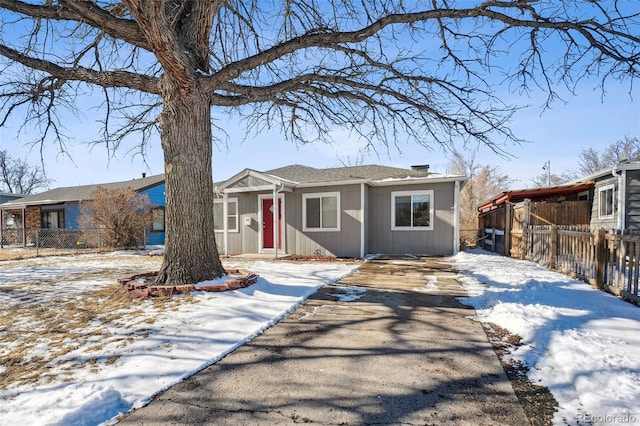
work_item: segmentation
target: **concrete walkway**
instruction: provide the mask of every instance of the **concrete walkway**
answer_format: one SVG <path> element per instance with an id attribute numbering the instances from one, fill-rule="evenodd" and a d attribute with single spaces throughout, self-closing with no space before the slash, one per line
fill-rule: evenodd
<path id="1" fill-rule="evenodd" d="M 529 423 L 495 354 L 480 324 L 467 318 L 475 311 L 458 303 L 454 296 L 463 296 L 464 292 L 450 267 L 437 259 L 426 258 L 414 260 L 389 259 L 367 262 L 355 273 L 334 285 L 323 288 L 286 319 L 212 366 L 157 396 L 153 402 L 122 420 L 121 424 L 225 424 L 236 425 L 313 423 L 327 425 L 401 424 L 406 425 L 524 425 Z M 358 300 L 340 301 L 350 294 L 361 296 Z M 349 286 L 359 287 L 355 293 Z"/>

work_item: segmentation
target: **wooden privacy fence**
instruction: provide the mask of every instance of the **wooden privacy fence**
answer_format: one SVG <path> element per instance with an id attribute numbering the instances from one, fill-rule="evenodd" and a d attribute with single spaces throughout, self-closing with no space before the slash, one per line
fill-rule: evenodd
<path id="1" fill-rule="evenodd" d="M 599 289 L 604 290 L 635 303 L 640 303 L 639 287 L 640 263 L 640 236 L 627 235 L 601 230 L 593 232 L 578 227 L 537 225 L 529 227 L 524 240 L 523 257 L 564 273 L 571 274 L 586 280 Z"/>
<path id="2" fill-rule="evenodd" d="M 521 258 L 523 243 L 528 237 L 526 233 L 531 226 L 576 225 L 589 227 L 591 214 L 591 205 L 589 201 L 564 201 L 560 203 L 544 202 L 533 202 L 527 199 L 515 204 L 503 204 L 491 210 L 480 213 L 478 217 L 478 226 L 481 231 L 479 238 L 479 245 L 488 250 L 514 257 Z"/>

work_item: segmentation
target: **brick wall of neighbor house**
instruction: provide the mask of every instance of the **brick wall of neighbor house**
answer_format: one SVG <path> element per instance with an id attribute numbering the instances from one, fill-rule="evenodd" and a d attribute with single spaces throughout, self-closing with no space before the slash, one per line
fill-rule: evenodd
<path id="1" fill-rule="evenodd" d="M 41 228 L 41 210 L 39 206 L 30 206 L 26 207 L 25 216 L 25 228 Z"/>

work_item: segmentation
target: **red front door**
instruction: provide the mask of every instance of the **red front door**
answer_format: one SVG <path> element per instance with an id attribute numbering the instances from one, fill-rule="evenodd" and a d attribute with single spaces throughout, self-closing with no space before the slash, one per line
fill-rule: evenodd
<path id="1" fill-rule="evenodd" d="M 274 249 L 274 210 L 273 199 L 265 199 L 262 200 L 263 242 L 263 248 L 268 249 Z M 282 206 L 281 200 L 278 200 L 278 210 L 279 214 L 278 221 L 278 248 L 281 248 L 282 220 Z"/>

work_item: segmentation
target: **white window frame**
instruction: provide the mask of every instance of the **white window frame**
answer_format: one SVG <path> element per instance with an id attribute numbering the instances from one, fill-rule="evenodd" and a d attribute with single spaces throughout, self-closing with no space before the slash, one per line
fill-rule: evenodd
<path id="1" fill-rule="evenodd" d="M 302 210 L 303 232 L 339 232 L 341 229 L 341 200 L 340 191 L 335 192 L 307 193 L 302 195 Z M 332 197 L 336 198 L 336 227 L 329 228 L 320 226 L 319 228 L 312 228 L 307 226 L 307 200 L 309 199 L 320 198 L 320 208 L 322 211 L 322 198 L 329 198 Z M 322 223 L 322 213 L 320 210 L 320 219 Z"/>
<path id="2" fill-rule="evenodd" d="M 228 210 L 230 210 L 231 203 L 235 203 L 236 207 L 235 215 L 228 211 L 227 210 L 227 215 L 223 220 L 227 222 L 229 218 L 233 218 L 235 216 L 235 227 L 229 227 L 226 231 L 235 233 L 239 232 L 239 216 L 238 211 L 239 209 L 238 198 L 228 198 L 228 202 L 229 206 Z M 224 205 L 224 199 L 215 199 L 213 204 L 220 204 Z M 224 221 L 223 223 L 223 228 L 219 229 L 215 229 L 215 233 L 224 233 Z M 223 211 L 224 213 L 224 206 Z"/>
<path id="3" fill-rule="evenodd" d="M 610 184 L 598 188 L 598 219 L 611 219 L 615 218 L 616 207 L 615 196 L 616 198 L 615 184 Z M 611 190 L 611 206 L 612 214 L 602 214 L 603 203 L 602 202 L 604 198 L 604 193 L 609 190 Z"/>
<path id="4" fill-rule="evenodd" d="M 391 231 L 415 231 L 420 230 L 429 231 L 434 229 L 434 190 L 417 190 L 413 191 L 391 191 Z M 411 196 L 411 204 L 413 207 L 413 196 L 423 196 L 425 195 L 429 196 L 429 202 L 430 206 L 429 211 L 429 226 L 415 226 L 411 225 L 407 226 L 396 226 L 396 198 L 403 196 Z"/>

